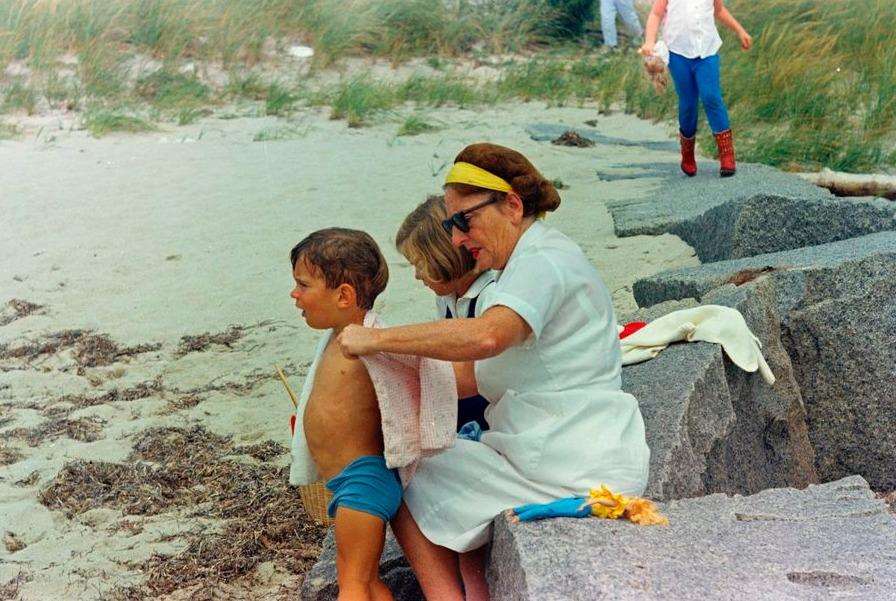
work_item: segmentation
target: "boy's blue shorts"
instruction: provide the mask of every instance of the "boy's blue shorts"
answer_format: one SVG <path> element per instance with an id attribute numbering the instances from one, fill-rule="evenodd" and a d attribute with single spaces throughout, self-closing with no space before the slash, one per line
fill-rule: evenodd
<path id="1" fill-rule="evenodd" d="M 378 517 L 386 522 L 392 519 L 400 506 L 403 491 L 396 471 L 387 468 L 383 456 L 361 456 L 351 462 L 338 474 L 326 482 L 326 488 L 334 494 L 327 508 L 329 518 L 334 518 L 337 508 L 341 506 L 359 511 Z"/>

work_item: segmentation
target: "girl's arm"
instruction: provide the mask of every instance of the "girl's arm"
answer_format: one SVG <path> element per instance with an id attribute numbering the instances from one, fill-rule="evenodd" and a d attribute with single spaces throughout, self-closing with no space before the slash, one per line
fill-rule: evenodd
<path id="1" fill-rule="evenodd" d="M 644 56 L 652 56 L 655 44 L 659 27 L 665 15 L 667 7 L 667 0 L 655 0 L 645 26 L 645 40 L 638 52 Z"/>
<path id="2" fill-rule="evenodd" d="M 508 348 L 523 343 L 532 332 L 527 322 L 511 309 L 499 305 L 489 308 L 481 317 L 469 319 L 449 319 L 428 323 L 378 329 L 352 325 L 346 326 L 338 336 L 337 341 L 343 353 L 349 357 L 384 352 L 407 354 L 457 362 L 478 360 L 496 356 Z"/>
<path id="3" fill-rule="evenodd" d="M 752 38 L 728 10 L 724 5 L 722 0 L 714 0 L 714 10 L 716 19 L 737 35 L 742 46 L 743 50 L 749 50 L 752 45 Z"/>
<path id="4" fill-rule="evenodd" d="M 464 398 L 474 396 L 478 393 L 478 385 L 475 378 L 475 371 L 473 362 L 456 362 L 452 364 L 454 369 L 457 386 L 457 390 L 458 398 Z"/>

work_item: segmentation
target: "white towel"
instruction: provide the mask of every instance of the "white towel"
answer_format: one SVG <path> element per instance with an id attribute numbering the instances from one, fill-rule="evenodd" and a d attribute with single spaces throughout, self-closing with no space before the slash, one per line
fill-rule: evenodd
<path id="1" fill-rule="evenodd" d="M 761 342 L 750 330 L 740 312 L 733 308 L 716 305 L 705 305 L 693 308 L 675 311 L 653 321 L 634 333 L 621 340 L 623 365 L 639 363 L 656 357 L 668 344 L 678 341 L 704 341 L 720 344 L 727 355 L 734 364 L 748 372 L 759 371 L 765 381 L 770 384 L 775 383 L 775 378 L 761 352 Z"/>

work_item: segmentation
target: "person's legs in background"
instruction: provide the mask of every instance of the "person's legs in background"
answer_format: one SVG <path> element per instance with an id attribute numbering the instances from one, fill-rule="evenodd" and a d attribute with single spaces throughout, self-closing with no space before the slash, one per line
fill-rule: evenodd
<path id="1" fill-rule="evenodd" d="M 709 57 L 698 59 L 695 65 L 694 74 L 698 90 L 700 101 L 703 105 L 711 129 L 716 140 L 719 152 L 720 168 L 720 175 L 724 178 L 735 174 L 736 168 L 733 141 L 727 109 L 722 97 L 720 78 L 720 58 L 717 54 Z"/>
<path id="2" fill-rule="evenodd" d="M 622 22 L 625 24 L 629 31 L 640 44 L 644 31 L 637 13 L 633 5 L 633 0 L 614 0 L 616 9 Z"/>
<path id="3" fill-rule="evenodd" d="M 616 13 L 616 0 L 600 0 L 600 12 L 601 26 L 603 37 L 603 46 L 613 48 L 617 46 Z"/>
<path id="4" fill-rule="evenodd" d="M 678 98 L 678 114 L 680 133 L 681 157 L 681 170 L 689 176 L 695 175 L 697 171 L 695 156 L 695 136 L 697 128 L 698 112 L 698 88 L 693 65 L 698 59 L 689 59 L 670 51 L 669 70 L 673 80 Z"/>

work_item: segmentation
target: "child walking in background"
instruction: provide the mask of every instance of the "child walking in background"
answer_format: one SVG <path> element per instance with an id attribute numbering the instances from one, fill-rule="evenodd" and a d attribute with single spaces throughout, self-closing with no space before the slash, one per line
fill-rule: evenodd
<path id="1" fill-rule="evenodd" d="M 697 171 L 695 155 L 695 138 L 698 121 L 698 102 L 702 102 L 719 150 L 720 176 L 727 177 L 734 175 L 736 171 L 734 147 L 727 109 L 722 98 L 720 79 L 720 62 L 718 50 L 723 45 L 714 21 L 717 20 L 730 29 L 738 36 L 742 49 L 749 50 L 752 45 L 752 38 L 727 9 L 721 0 L 655 0 L 646 24 L 645 41 L 639 52 L 645 56 L 653 55 L 659 28 L 662 22 L 662 37 L 669 49 L 669 68 L 679 100 L 678 114 L 681 151 L 681 169 L 687 176 L 694 176 Z"/>

